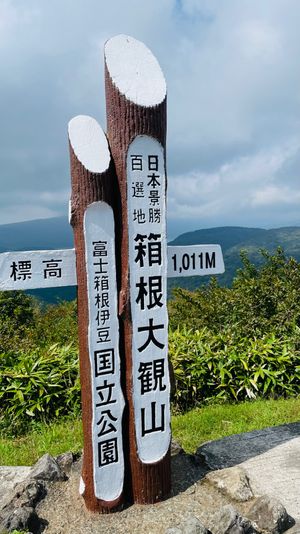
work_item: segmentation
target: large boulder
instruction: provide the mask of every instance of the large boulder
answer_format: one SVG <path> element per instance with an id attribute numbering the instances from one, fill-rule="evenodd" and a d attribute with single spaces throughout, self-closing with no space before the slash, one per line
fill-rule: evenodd
<path id="1" fill-rule="evenodd" d="M 253 498 L 254 496 L 250 483 L 248 473 L 241 467 L 233 467 L 211 472 L 206 475 L 205 479 L 219 490 L 225 495 L 238 502 L 244 502 Z"/>

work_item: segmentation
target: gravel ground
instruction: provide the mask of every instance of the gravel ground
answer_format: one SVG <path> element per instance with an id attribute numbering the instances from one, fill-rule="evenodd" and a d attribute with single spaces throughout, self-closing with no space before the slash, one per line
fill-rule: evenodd
<path id="1" fill-rule="evenodd" d="M 229 501 L 203 479 L 206 472 L 202 467 L 196 466 L 190 456 L 183 454 L 178 454 L 172 458 L 172 494 L 164 501 L 154 505 L 136 505 L 130 506 L 119 512 L 107 515 L 90 514 L 85 508 L 84 503 L 78 492 L 81 465 L 79 461 L 74 464 L 68 481 L 61 483 L 53 483 L 49 491 L 47 498 L 38 505 L 37 510 L 39 517 L 45 520 L 48 524 L 44 530 L 45 534 L 134 534 L 140 533 L 149 534 L 163 534 L 168 527 L 175 526 L 192 513 L 201 520 L 205 526 L 209 527 L 211 515 Z M 240 504 L 238 507 L 241 512 L 246 511 L 248 504 Z"/>

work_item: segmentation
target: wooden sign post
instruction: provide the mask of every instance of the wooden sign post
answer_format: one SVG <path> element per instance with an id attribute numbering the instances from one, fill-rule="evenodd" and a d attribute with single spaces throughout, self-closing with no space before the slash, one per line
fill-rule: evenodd
<path id="1" fill-rule="evenodd" d="M 123 34 L 109 40 L 105 46 L 105 74 L 108 140 L 115 165 L 120 191 L 120 214 L 118 218 L 121 274 L 119 302 L 119 314 L 123 322 L 126 377 L 126 390 L 125 394 L 129 409 L 128 423 L 130 467 L 131 471 L 133 500 L 139 503 L 152 503 L 160 500 L 170 492 L 171 485 L 170 476 L 170 384 L 168 368 L 168 332 L 167 299 L 166 184 L 165 146 L 166 142 L 166 82 L 157 60 L 143 43 Z"/>
<path id="2" fill-rule="evenodd" d="M 75 250 L 52 251 L 9 252 L 0 255 L 0 289 L 24 289 L 70 285 L 78 285 L 78 321 L 84 443 L 83 463 L 80 491 L 89 510 L 105 513 L 116 509 L 125 502 L 153 503 L 164 498 L 171 490 L 170 451 L 170 388 L 168 353 L 167 276 L 191 276 L 215 274 L 225 272 L 220 245 L 205 245 L 181 247 L 167 247 L 166 232 L 166 84 L 158 62 L 144 44 L 128 36 L 120 35 L 108 41 L 105 46 L 105 72 L 108 142 L 98 123 L 90 117 L 78 116 L 71 120 L 68 128 L 70 152 L 72 191 L 69 216 L 74 232 Z"/>
<path id="3" fill-rule="evenodd" d="M 122 426 L 122 418 L 124 403 L 121 385 L 119 347 L 119 328 L 117 310 L 117 293 L 115 255 L 114 218 L 112 207 L 114 195 L 114 173 L 106 138 L 97 122 L 90 117 L 80 116 L 71 120 L 69 124 L 69 133 L 72 187 L 71 208 L 71 221 L 74 231 L 78 293 L 78 314 L 80 365 L 82 398 L 82 414 L 84 434 L 84 450 L 82 476 L 80 489 L 88 509 L 95 511 L 105 512 L 118 506 L 123 500 L 124 464 Z"/>

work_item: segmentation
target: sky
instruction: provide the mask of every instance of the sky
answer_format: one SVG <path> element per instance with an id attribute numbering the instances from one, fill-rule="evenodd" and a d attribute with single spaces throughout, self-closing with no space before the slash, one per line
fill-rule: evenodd
<path id="1" fill-rule="evenodd" d="M 149 3 L 138 0 L 50 0 L 0 0 L 0 56 L 1 72 L 0 95 L 1 122 L 0 139 L 0 224 L 66 215 L 70 189 L 70 181 L 67 125 L 70 119 L 79 114 L 90 114 L 106 129 L 103 48 L 106 40 L 120 33 L 128 34 L 144 42 L 158 59 L 166 78 L 168 91 L 168 140 L 167 145 L 169 237 L 174 237 L 184 231 L 217 226 L 233 225 L 270 228 L 300 224 L 300 39 L 299 34 L 300 0 L 153 0 Z"/>

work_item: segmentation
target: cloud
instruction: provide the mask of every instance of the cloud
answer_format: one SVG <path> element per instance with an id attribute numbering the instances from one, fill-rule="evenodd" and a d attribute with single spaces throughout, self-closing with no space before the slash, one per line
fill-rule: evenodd
<path id="1" fill-rule="evenodd" d="M 299 142 L 300 71 L 298 67 L 300 45 L 298 25 L 300 6 L 298 0 L 230 0 L 155 0 L 141 5 L 140 0 L 116 1 L 104 5 L 96 0 L 85 1 L 55 0 L 44 2 L 37 0 L 3 0 L 0 4 L 1 117 L 0 146 L 1 175 L 0 182 L 0 220 L 6 222 L 33 217 L 39 212 L 66 214 L 65 200 L 69 195 L 70 186 L 67 123 L 76 114 L 92 114 L 105 128 L 105 116 L 103 62 L 103 45 L 106 39 L 119 33 L 128 33 L 145 42 L 159 59 L 168 83 L 168 137 L 169 217 L 201 226 L 251 223 L 268 225 L 299 221 L 296 208 L 300 158 L 297 146 Z M 295 209 L 286 212 L 287 198 L 294 198 Z M 26 199 L 21 210 L 22 196 Z"/>
<path id="2" fill-rule="evenodd" d="M 252 201 L 252 205 L 257 206 L 268 206 L 272 205 L 281 204 L 299 205 L 300 195 L 300 190 L 293 190 L 291 187 L 270 185 L 262 189 L 258 190 L 253 194 Z"/>
<path id="3" fill-rule="evenodd" d="M 221 165 L 216 171 L 203 173 L 195 171 L 182 175 L 169 176 L 169 214 L 171 219 L 193 219 L 196 225 L 201 220 L 205 225 L 205 221 L 230 220 L 230 217 L 252 224 L 257 218 L 257 209 L 264 207 L 284 207 L 287 203 L 297 205 L 300 199 L 300 184 L 294 188 L 278 183 L 281 175 L 287 167 L 289 175 L 293 173 L 294 169 L 293 163 L 298 165 L 298 159 L 300 155 L 300 140 L 291 139 L 286 145 L 274 147 L 266 151 L 260 151 L 252 155 L 235 158 L 231 162 Z"/>

